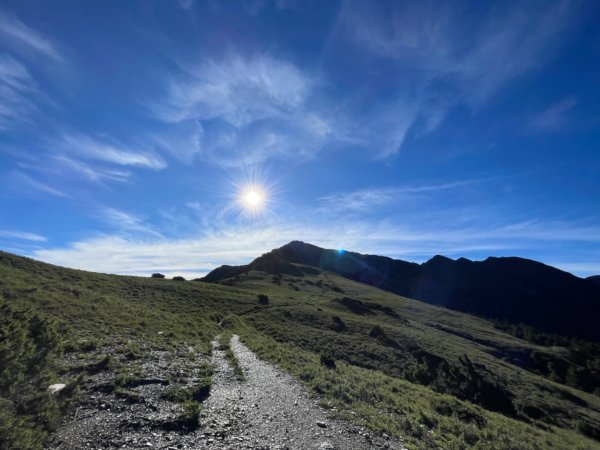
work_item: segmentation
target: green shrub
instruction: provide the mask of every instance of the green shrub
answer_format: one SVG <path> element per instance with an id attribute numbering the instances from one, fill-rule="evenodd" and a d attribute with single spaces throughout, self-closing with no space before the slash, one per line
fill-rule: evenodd
<path id="1" fill-rule="evenodd" d="M 41 449 L 45 437 L 57 424 L 59 417 L 59 406 L 56 396 L 49 393 L 48 388 L 56 376 L 55 357 L 59 349 L 59 335 L 54 323 L 50 322 L 28 310 L 15 307 L 0 300 L 0 449 L 24 448 L 33 449 Z"/>
<path id="2" fill-rule="evenodd" d="M 324 353 L 320 355 L 320 361 L 321 365 L 329 369 L 334 369 L 336 368 L 336 364 L 335 360 L 331 355 L 327 353 Z"/>

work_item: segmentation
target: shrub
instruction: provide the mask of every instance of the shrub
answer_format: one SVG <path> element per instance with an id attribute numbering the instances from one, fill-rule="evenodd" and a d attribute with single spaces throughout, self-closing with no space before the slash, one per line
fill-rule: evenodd
<path id="1" fill-rule="evenodd" d="M 258 294 L 258 300 L 259 304 L 265 305 L 269 304 L 269 297 L 265 294 Z"/>
<path id="2" fill-rule="evenodd" d="M 161 278 L 159 279 L 165 278 L 165 275 L 160 273 L 154 273 L 150 276 L 153 278 Z"/>
<path id="3" fill-rule="evenodd" d="M 376 338 L 381 337 L 386 337 L 385 332 L 380 325 L 376 325 L 372 327 L 369 333 L 369 336 Z"/>
<path id="4" fill-rule="evenodd" d="M 331 328 L 335 331 L 336 331 L 340 332 L 345 330 L 346 329 L 346 325 L 341 318 L 337 316 L 333 316 L 332 319 L 332 323 Z"/>
<path id="5" fill-rule="evenodd" d="M 320 364 L 329 369 L 334 369 L 336 368 L 336 364 L 335 360 L 331 355 L 327 353 L 324 353 L 320 355 Z"/>
<path id="6" fill-rule="evenodd" d="M 171 279 L 174 281 L 185 281 L 185 278 L 181 276 L 176 276 Z"/>

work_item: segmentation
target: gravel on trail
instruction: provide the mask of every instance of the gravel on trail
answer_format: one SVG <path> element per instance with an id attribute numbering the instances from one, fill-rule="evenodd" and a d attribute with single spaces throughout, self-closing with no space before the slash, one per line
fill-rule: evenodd
<path id="1" fill-rule="evenodd" d="M 200 448 L 219 449 L 247 448 L 252 449 L 288 449 L 292 450 L 319 449 L 357 450 L 364 449 L 403 449 L 401 443 L 390 437 L 377 436 L 361 427 L 329 418 L 327 413 L 299 382 L 271 364 L 261 360 L 234 336 L 231 342 L 231 347 L 245 373 L 245 381 L 239 381 L 224 358 L 223 352 L 215 343 L 212 360 L 215 369 L 214 386 L 204 410 L 208 424 L 209 438 L 204 441 L 213 445 Z"/>
<path id="2" fill-rule="evenodd" d="M 90 377 L 89 388 L 72 414 L 48 440 L 47 450 L 104 449 L 129 449 L 150 448 L 173 450 L 188 449 L 226 450 L 230 449 L 283 450 L 334 449 L 340 450 L 404 449 L 400 441 L 392 437 L 376 435 L 363 428 L 344 421 L 331 418 L 328 414 L 297 380 L 273 365 L 260 359 L 234 336 L 230 345 L 244 373 L 244 379 L 240 380 L 225 357 L 225 352 L 215 340 L 210 361 L 214 368 L 213 381 L 209 396 L 202 405 L 198 427 L 194 429 L 178 428 L 174 425 L 184 409 L 179 404 L 165 400 L 163 393 L 174 384 L 165 380 L 184 380 L 183 373 L 188 376 L 183 385 L 190 386 L 197 380 L 194 370 L 194 360 L 186 357 L 176 357 L 166 352 L 149 352 L 142 366 L 142 377 L 139 384 L 128 388 L 133 398 L 116 394 L 105 387 L 111 382 L 111 373 L 102 372 Z M 199 354 L 197 361 L 206 361 L 206 357 Z"/>

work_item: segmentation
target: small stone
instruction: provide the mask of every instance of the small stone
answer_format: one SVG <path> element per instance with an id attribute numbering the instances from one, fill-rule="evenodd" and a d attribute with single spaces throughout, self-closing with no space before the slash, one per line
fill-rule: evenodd
<path id="1" fill-rule="evenodd" d="M 327 424 L 323 421 L 317 421 L 316 424 L 318 427 L 323 428 L 327 428 Z"/>
<path id="2" fill-rule="evenodd" d="M 64 389 L 66 386 L 66 384 L 62 383 L 56 383 L 58 384 L 53 384 L 48 387 L 48 389 L 52 394 L 56 394 L 57 393 Z"/>

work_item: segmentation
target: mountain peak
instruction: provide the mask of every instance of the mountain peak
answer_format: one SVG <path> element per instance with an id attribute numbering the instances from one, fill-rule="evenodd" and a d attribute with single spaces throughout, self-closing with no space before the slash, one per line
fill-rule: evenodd
<path id="1" fill-rule="evenodd" d="M 235 267 L 226 266 L 216 269 L 205 277 L 204 281 L 219 282 L 253 270 L 274 274 L 284 274 L 292 276 L 303 276 L 313 270 L 324 270 L 352 280 L 371 285 L 410 298 L 485 317 L 518 323 L 522 322 L 549 332 L 566 334 L 600 341 L 600 334 L 594 319 L 599 314 L 600 283 L 596 277 L 586 280 L 536 261 L 515 257 L 490 257 L 483 261 L 471 261 L 462 257 L 456 260 L 438 254 L 423 264 L 418 264 L 382 256 L 368 255 L 322 248 L 302 241 L 294 240 L 261 256 L 248 265 Z"/>
<path id="2" fill-rule="evenodd" d="M 444 264 L 454 263 L 455 261 L 448 257 L 441 255 L 438 254 L 433 257 L 424 263 L 426 265 L 446 265 Z"/>

